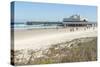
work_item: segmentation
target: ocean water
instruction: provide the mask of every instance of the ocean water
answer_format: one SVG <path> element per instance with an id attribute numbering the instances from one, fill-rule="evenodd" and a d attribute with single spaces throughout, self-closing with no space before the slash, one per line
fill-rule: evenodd
<path id="1" fill-rule="evenodd" d="M 20 24 L 16 23 L 18 24 L 11 24 L 11 28 L 18 29 L 32 29 L 45 28 L 58 28 L 60 26 L 57 25 L 53 25 L 55 24 L 50 25 L 38 24 L 31 25 L 27 25 L 23 23 L 24 24 Z"/>

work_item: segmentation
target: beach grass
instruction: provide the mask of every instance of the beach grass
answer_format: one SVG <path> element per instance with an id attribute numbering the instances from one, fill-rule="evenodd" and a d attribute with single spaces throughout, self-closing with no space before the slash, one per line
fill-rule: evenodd
<path id="1" fill-rule="evenodd" d="M 31 49 L 32 50 L 27 50 L 27 54 L 25 54 L 24 50 L 17 50 L 12 53 L 15 53 L 11 55 L 13 55 L 13 60 L 14 58 L 13 63 L 16 65 L 20 65 L 35 64 L 44 64 L 59 63 L 73 62 L 92 61 L 96 61 L 97 59 L 97 37 L 86 37 L 84 38 L 80 38 L 65 42 L 61 43 L 55 44 L 46 49 L 42 50 L 37 50 L 35 51 Z"/>

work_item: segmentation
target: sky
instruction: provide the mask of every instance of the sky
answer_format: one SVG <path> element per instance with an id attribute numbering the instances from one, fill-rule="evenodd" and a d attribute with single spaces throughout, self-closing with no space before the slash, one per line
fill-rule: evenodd
<path id="1" fill-rule="evenodd" d="M 35 21 L 61 21 L 64 19 L 62 18 L 67 18 L 72 15 L 75 14 L 82 15 L 80 16 L 84 17 L 88 19 L 88 21 L 97 21 L 97 7 L 95 6 L 79 5 L 65 4 L 59 4 L 47 3 L 43 3 L 29 2 L 18 2 L 20 1 L 16 2 L 18 1 L 14 2 L 14 18 L 15 22 L 20 22 Z"/>

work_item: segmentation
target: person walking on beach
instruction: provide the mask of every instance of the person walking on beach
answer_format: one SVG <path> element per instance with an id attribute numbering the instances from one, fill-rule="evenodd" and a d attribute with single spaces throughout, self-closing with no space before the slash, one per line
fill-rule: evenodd
<path id="1" fill-rule="evenodd" d="M 78 29 L 78 27 L 76 27 L 76 32 Z"/>

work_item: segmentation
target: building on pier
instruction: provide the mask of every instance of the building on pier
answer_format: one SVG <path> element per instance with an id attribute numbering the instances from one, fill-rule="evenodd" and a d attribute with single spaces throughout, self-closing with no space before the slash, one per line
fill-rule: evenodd
<path id="1" fill-rule="evenodd" d="M 56 22 L 42 21 L 32 21 L 25 23 L 28 25 L 33 25 L 36 24 L 34 25 L 38 24 L 51 25 L 56 25 L 66 27 L 77 27 L 90 26 L 97 26 L 97 23 L 95 22 L 91 22 L 86 19 L 88 18 L 83 18 L 79 15 L 75 14 L 77 15 L 73 15 L 67 18 L 63 18 L 63 21 L 61 22 Z"/>

